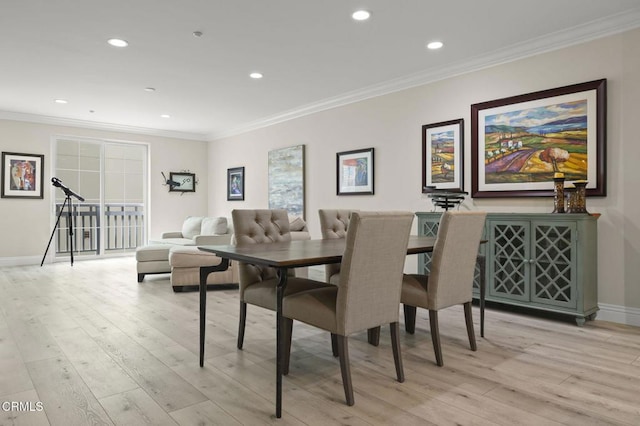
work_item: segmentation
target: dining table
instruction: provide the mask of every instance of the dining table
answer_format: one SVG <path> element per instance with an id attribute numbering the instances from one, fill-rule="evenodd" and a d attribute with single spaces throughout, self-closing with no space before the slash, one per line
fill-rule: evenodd
<path id="1" fill-rule="evenodd" d="M 200 317 L 200 367 L 204 366 L 204 344 L 205 340 L 207 277 L 210 273 L 227 269 L 231 260 L 257 265 L 273 267 L 277 270 L 278 278 L 276 293 L 276 416 L 280 419 L 282 411 L 282 382 L 284 354 L 282 306 L 284 291 L 286 287 L 289 269 L 321 265 L 340 263 L 345 249 L 345 239 L 313 239 L 246 245 L 241 246 L 231 245 L 211 245 L 197 246 L 200 250 L 215 254 L 223 260 L 216 266 L 202 267 L 200 271 L 199 301 Z M 433 251 L 435 237 L 415 236 L 410 236 L 407 247 L 407 255 L 425 253 Z M 481 335 L 484 335 L 484 301 L 485 291 L 484 278 L 481 273 L 480 297 L 481 319 Z M 484 271 L 484 257 L 482 259 L 481 271 Z M 370 333 L 369 338 L 370 343 L 374 339 Z"/>

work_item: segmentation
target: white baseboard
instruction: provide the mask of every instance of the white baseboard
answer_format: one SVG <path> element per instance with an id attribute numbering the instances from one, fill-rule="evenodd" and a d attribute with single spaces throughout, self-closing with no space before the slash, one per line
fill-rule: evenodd
<path id="1" fill-rule="evenodd" d="M 597 320 L 601 320 L 614 322 L 628 325 L 639 326 L 640 328 L 640 309 L 631 307 L 626 307 L 624 306 L 598 303 L 600 309 L 597 314 Z"/>
<path id="2" fill-rule="evenodd" d="M 31 265 L 39 265 L 43 258 L 36 256 L 24 256 L 22 257 L 8 257 L 0 258 L 0 267 L 20 266 Z"/>

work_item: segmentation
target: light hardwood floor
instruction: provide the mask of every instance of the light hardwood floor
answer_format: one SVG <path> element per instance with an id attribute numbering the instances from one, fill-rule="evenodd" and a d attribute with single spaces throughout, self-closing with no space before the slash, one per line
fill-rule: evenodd
<path id="1" fill-rule="evenodd" d="M 38 266 L 0 268 L 0 404 L 0 425 L 44 425 L 187 425 L 334 424 L 455 425 L 640 424 L 640 329 L 596 320 L 579 329 L 572 320 L 564 322 L 492 309 L 487 310 L 485 339 L 479 338 L 478 311 L 474 306 L 478 352 L 469 351 L 462 309 L 457 307 L 440 312 L 440 326 L 445 366 L 435 366 L 426 312 L 419 309 L 415 335 L 401 334 L 406 382 L 396 383 L 388 329 L 383 330 L 379 348 L 366 344 L 366 333 L 350 338 L 351 363 L 356 403 L 352 408 L 345 405 L 338 360 L 332 357 L 327 334 L 301 324 L 295 323 L 290 374 L 284 379 L 283 417 L 275 420 L 275 317 L 272 312 L 249 306 L 244 351 L 236 350 L 238 305 L 237 290 L 208 291 L 206 367 L 198 367 L 198 293 L 173 294 L 167 275 L 149 276 L 138 285 L 133 258 L 120 258 Z M 7 402 L 32 402 L 32 411 L 5 411 Z M 45 410 L 38 411 L 35 402 L 41 402 Z"/>

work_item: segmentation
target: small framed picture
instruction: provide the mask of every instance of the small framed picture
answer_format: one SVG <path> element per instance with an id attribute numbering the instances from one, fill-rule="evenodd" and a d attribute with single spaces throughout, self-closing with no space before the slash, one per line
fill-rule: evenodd
<path id="1" fill-rule="evenodd" d="M 182 172 L 170 172 L 170 181 L 173 183 L 169 185 L 169 192 L 195 192 L 196 182 L 196 177 L 194 173 Z"/>
<path id="2" fill-rule="evenodd" d="M 363 149 L 337 153 L 337 168 L 336 172 L 337 188 L 337 195 L 374 195 L 374 148 Z"/>
<path id="3" fill-rule="evenodd" d="M 1 198 L 20 198 L 43 199 L 44 167 L 44 155 L 2 152 L 2 171 Z"/>
<path id="4" fill-rule="evenodd" d="M 227 201 L 240 201 L 244 200 L 244 167 L 238 167 L 234 168 L 227 169 Z"/>
<path id="5" fill-rule="evenodd" d="M 464 123 L 463 118 L 449 121 L 436 123 L 422 126 L 422 193 L 429 193 L 436 189 L 447 190 L 451 192 L 463 192 L 463 173 L 464 167 L 463 146 L 463 133 Z"/>

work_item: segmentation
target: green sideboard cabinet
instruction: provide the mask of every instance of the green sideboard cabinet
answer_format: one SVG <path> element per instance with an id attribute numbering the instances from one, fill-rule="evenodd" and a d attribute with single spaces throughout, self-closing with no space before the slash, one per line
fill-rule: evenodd
<path id="1" fill-rule="evenodd" d="M 586 319 L 594 320 L 598 309 L 597 302 L 597 218 L 587 214 L 533 214 L 511 213 L 488 213 L 483 237 L 488 242 L 481 245 L 480 250 L 486 257 L 487 301 L 519 306 L 574 316 L 577 324 L 582 326 Z M 419 235 L 433 236 L 437 234 L 441 212 L 417 213 Z M 430 253 L 419 256 L 418 273 L 429 273 Z M 474 283 L 474 296 L 478 297 L 479 268 L 477 268 Z"/>

